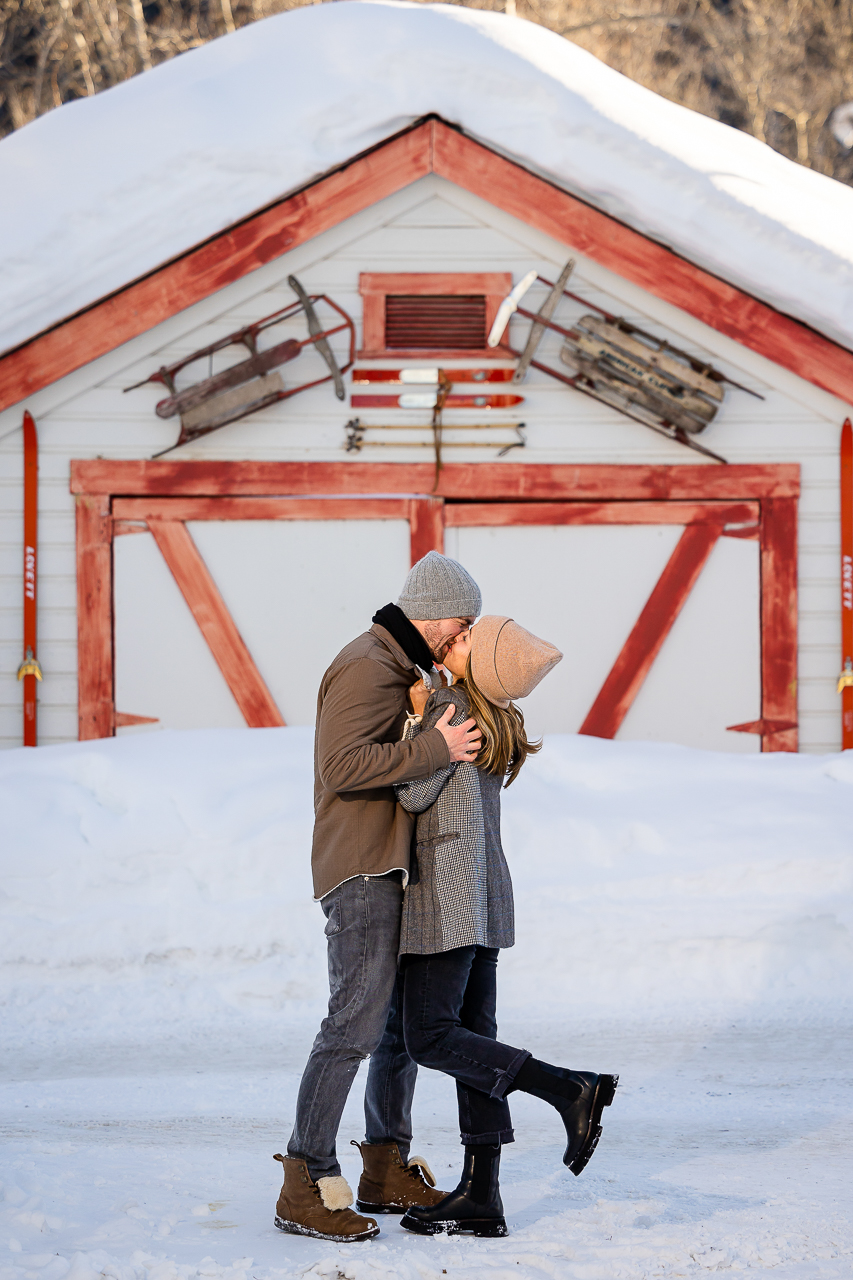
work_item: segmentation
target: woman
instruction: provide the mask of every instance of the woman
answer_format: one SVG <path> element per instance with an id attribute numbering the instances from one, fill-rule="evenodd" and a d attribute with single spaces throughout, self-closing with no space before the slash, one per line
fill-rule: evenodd
<path id="1" fill-rule="evenodd" d="M 496 969 L 499 950 L 514 944 L 513 887 L 500 841 L 500 789 L 514 781 L 526 758 L 542 746 L 527 741 L 522 714 L 511 699 L 526 696 L 561 659 L 561 653 L 508 618 L 490 616 L 460 635 L 443 662 L 457 682 L 430 695 L 421 717 L 413 715 L 408 732 L 416 733 L 432 726 L 451 703 L 455 709 L 453 724 L 474 716 L 484 741 L 475 763 L 456 763 L 427 779 L 395 787 L 401 805 L 418 814 L 416 864 L 405 894 L 400 942 L 406 1046 L 411 1057 L 421 1065 L 446 1072 L 456 1079 L 462 1142 L 465 1147 L 464 1169 L 458 1188 L 434 1206 L 410 1208 L 401 1220 L 403 1228 L 423 1234 L 466 1231 L 486 1237 L 507 1234 L 498 1180 L 501 1145 L 514 1140 L 507 1095 L 515 1089 L 530 1093 L 552 1104 L 563 1118 L 568 1141 L 563 1160 L 576 1175 L 584 1169 L 598 1142 L 602 1109 L 611 1103 L 619 1077 L 567 1070 L 538 1061 L 526 1050 L 504 1045 L 496 1040 Z M 426 691 L 415 685 L 411 695 L 416 710 L 425 703 Z"/>

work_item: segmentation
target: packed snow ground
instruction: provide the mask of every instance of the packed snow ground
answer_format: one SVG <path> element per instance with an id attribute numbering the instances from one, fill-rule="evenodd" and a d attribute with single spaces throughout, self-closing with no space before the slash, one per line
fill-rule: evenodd
<path id="1" fill-rule="evenodd" d="M 853 189 L 786 159 L 750 136 L 666 100 L 616 72 L 576 45 L 533 23 L 498 13 L 457 6 L 355 0 L 347 4 L 314 5 L 276 15 L 198 48 L 94 97 L 64 105 L 0 142 L 0 268 L 4 281 L 0 351 L 19 343 L 312 180 L 432 112 L 727 280 L 853 348 Z"/>
<path id="2" fill-rule="evenodd" d="M 849 1190 L 853 1173 L 853 983 L 853 756 L 729 756 L 663 745 L 552 737 L 505 797 L 505 842 L 516 885 L 520 941 L 501 960 L 501 1034 L 553 1061 L 620 1073 L 622 1080 L 598 1152 L 580 1180 L 565 1171 L 553 1113 L 535 1099 L 513 1095 L 517 1142 L 505 1152 L 503 1186 L 511 1236 L 503 1241 L 416 1239 L 385 1218 L 378 1241 L 347 1248 L 284 1236 L 271 1225 L 280 1169 L 270 1157 L 286 1144 L 299 1075 L 322 1008 L 325 982 L 321 912 L 311 899 L 308 853 L 311 821 L 311 731 L 291 729 L 135 734 L 111 740 L 0 755 L 0 811 L 3 815 L 2 974 L 0 1280 L 292 1280 L 305 1275 L 351 1280 L 608 1279 L 735 1272 L 800 1280 L 853 1275 Z M 415 1146 L 449 1187 L 460 1165 L 453 1087 L 444 1077 L 422 1071 L 416 1102 Z M 361 1137 L 359 1080 L 341 1129 L 344 1172 L 356 1183 L 359 1161 L 347 1139 Z"/>

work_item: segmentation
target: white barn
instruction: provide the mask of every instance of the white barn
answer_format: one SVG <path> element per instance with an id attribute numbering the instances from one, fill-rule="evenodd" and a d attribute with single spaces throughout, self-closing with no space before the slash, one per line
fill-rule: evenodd
<path id="1" fill-rule="evenodd" d="M 528 704 L 532 732 L 583 732 L 728 750 L 837 750 L 841 743 L 838 453 L 840 429 L 853 401 L 853 193 L 735 131 L 656 97 L 546 30 L 500 13 L 356 0 L 296 10 L 243 29 L 85 102 L 61 108 L 0 143 L 5 294 L 0 351 L 0 477 L 3 523 L 1 740 L 21 744 L 22 413 L 32 414 L 40 440 L 38 584 L 39 743 L 170 728 L 312 723 L 317 683 L 330 658 L 396 593 L 411 560 L 435 546 L 462 560 L 482 585 L 485 611 L 509 614 L 562 647 L 567 659 Z M 671 439 L 595 396 L 561 357 L 564 335 L 548 327 L 524 382 L 508 380 L 532 323 L 516 311 L 498 347 L 484 341 L 502 297 L 532 271 L 537 277 L 520 306 L 536 313 L 569 257 L 577 264 L 551 320 L 572 335 L 589 315 L 687 354 L 683 369 L 712 370 L 718 403 L 705 431 Z M 256 335 L 250 327 L 296 302 L 291 275 L 313 296 L 323 325 L 353 320 L 328 339 L 343 374 L 343 400 L 311 343 L 291 362 L 263 361 L 237 383 L 218 382 L 220 417 L 248 389 L 267 406 L 174 448 L 179 433 L 214 423 L 205 388 L 166 418 L 154 406 L 280 343 L 309 336 L 303 311 Z M 429 385 L 374 379 L 422 368 L 445 371 L 441 469 L 436 473 Z M 202 351 L 198 362 L 159 383 L 144 380 Z M 206 350 L 249 328 L 247 345 Z"/>

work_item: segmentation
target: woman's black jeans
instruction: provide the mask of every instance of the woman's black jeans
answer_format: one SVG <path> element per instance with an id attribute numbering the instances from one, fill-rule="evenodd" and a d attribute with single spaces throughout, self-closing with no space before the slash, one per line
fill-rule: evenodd
<path id="1" fill-rule="evenodd" d="M 462 1144 L 471 1145 L 498 1145 L 514 1141 L 510 1112 L 505 1096 L 522 1064 L 531 1056 L 528 1051 L 504 1045 L 496 1040 L 496 971 L 499 949 L 469 946 L 431 955 L 408 955 L 402 956 L 404 1037 L 409 1056 L 420 1065 L 445 1072 L 456 1079 Z"/>

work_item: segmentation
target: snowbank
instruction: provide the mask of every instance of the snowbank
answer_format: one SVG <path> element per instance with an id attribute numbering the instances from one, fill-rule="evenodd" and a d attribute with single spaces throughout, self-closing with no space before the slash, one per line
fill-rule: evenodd
<path id="1" fill-rule="evenodd" d="M 505 844 L 517 891 L 518 945 L 502 959 L 502 1007 L 533 1017 L 688 1015 L 763 1018 L 795 1004 L 832 1017 L 850 1000 L 853 916 L 853 752 L 839 756 L 725 755 L 660 744 L 617 743 L 554 735 L 505 796 Z M 312 900 L 309 868 L 312 797 L 310 729 L 148 732 L 95 742 L 3 753 L 0 757 L 0 812 L 4 813 L 0 945 L 2 996 L 9 1035 L 65 1025 L 70 1035 L 82 1017 L 88 1035 L 122 1036 L 122 1011 L 134 1010 L 127 1033 L 191 1021 L 316 1015 L 326 989 L 322 916 Z"/>
<path id="2" fill-rule="evenodd" d="M 0 145 L 0 267 L 5 281 L 0 350 L 6 349 L 121 286 L 432 111 L 758 297 L 853 348 L 853 189 L 792 163 L 747 135 L 669 102 L 615 72 L 581 49 L 534 23 L 465 7 L 354 0 L 346 4 L 315 5 L 278 15 L 196 49 L 96 97 L 68 104 L 9 136 Z"/>
<path id="3" fill-rule="evenodd" d="M 501 958 L 501 1024 L 510 1039 L 556 1061 L 622 1073 L 594 1160 L 579 1180 L 562 1166 L 564 1131 L 549 1107 L 520 1093 L 511 1098 L 517 1141 L 504 1151 L 500 1180 L 511 1236 L 500 1240 L 412 1237 L 388 1214 L 379 1239 L 359 1248 L 280 1234 L 271 1223 L 281 1170 L 270 1157 L 286 1143 L 301 1072 L 325 992 L 322 916 L 311 896 L 308 862 L 311 821 L 311 732 L 285 729 L 139 733 L 103 741 L 0 754 L 0 997 L 4 1032 L 0 1046 L 0 1280 L 507 1280 L 627 1280 L 726 1273 L 803 1280 L 851 1275 L 850 971 L 853 916 L 853 752 L 834 757 L 723 755 L 663 745 L 553 736 L 506 795 L 506 845 L 517 889 L 519 943 Z M 444 1188 L 455 1184 L 460 1162 L 454 1084 L 438 1072 L 420 1072 L 414 1107 L 416 1142 Z M 337 1143 L 345 1174 L 356 1186 L 361 1164 L 348 1139 L 362 1137 L 361 1082 L 355 1082 Z"/>

